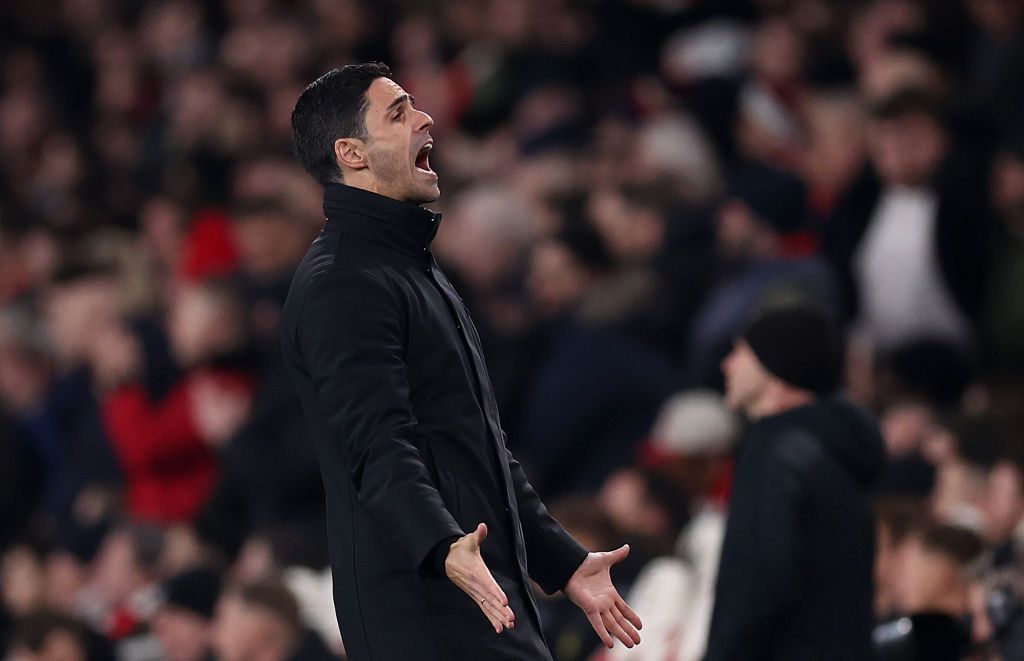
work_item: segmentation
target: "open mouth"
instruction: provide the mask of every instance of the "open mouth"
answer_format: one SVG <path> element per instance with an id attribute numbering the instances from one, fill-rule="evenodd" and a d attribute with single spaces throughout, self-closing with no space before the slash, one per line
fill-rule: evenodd
<path id="1" fill-rule="evenodd" d="M 429 154 L 433 146 L 433 142 L 429 142 L 422 146 L 417 155 L 415 161 L 415 167 L 422 172 L 429 174 L 434 174 L 429 163 Z"/>

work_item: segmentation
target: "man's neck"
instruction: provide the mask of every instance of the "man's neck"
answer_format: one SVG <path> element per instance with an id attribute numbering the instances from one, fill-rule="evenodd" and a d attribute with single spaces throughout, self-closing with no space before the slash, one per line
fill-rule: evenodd
<path id="1" fill-rule="evenodd" d="M 773 384 L 766 389 L 763 396 L 753 403 L 748 410 L 749 417 L 754 420 L 775 416 L 811 403 L 815 401 L 816 397 L 814 393 L 805 390 L 793 388 L 782 384 Z"/>
<path id="2" fill-rule="evenodd" d="M 392 195 L 387 186 L 385 186 L 374 177 L 362 171 L 356 172 L 349 172 L 341 183 L 350 187 L 360 189 L 399 201 L 406 201 L 404 200 L 399 200 Z"/>

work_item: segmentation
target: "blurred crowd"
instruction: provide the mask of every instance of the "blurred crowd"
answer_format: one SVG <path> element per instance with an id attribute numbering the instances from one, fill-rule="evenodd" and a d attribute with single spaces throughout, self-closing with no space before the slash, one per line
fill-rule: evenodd
<path id="1" fill-rule="evenodd" d="M 846 395 L 880 417 L 890 462 L 877 488 L 876 641 L 883 659 L 1024 659 L 1024 5 L 1011 0 L 62 0 L 2 3 L 0 20 L 0 648 L 11 660 L 308 660 L 344 658 L 332 603 L 319 465 L 279 356 L 277 325 L 292 271 L 322 225 L 321 191 L 291 157 L 290 112 L 304 85 L 331 67 L 381 59 L 435 121 L 432 166 L 440 173 L 444 217 L 433 250 L 471 309 L 482 338 L 510 446 L 557 517 L 592 550 L 630 541 L 635 551 L 617 578 L 646 623 L 640 647 L 592 656 L 598 642 L 582 615 L 563 600 L 543 600 L 546 633 L 556 659 L 700 660 L 706 636 L 735 452 L 744 424 L 722 405 L 720 362 L 749 315 L 766 303 L 802 299 L 828 306 L 847 328 Z"/>

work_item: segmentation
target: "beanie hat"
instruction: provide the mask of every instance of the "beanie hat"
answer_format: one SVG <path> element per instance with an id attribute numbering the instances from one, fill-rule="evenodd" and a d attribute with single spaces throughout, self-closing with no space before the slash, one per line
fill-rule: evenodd
<path id="1" fill-rule="evenodd" d="M 210 569 L 199 568 L 187 570 L 167 580 L 164 586 L 164 605 L 176 607 L 194 613 L 207 620 L 211 619 L 221 590 L 221 577 L 219 573 Z"/>
<path id="2" fill-rule="evenodd" d="M 826 394 L 838 388 L 842 369 L 843 353 L 842 338 L 832 319 L 822 310 L 806 305 L 794 305 L 768 309 L 753 318 L 741 335 L 766 370 L 791 386 L 820 394 Z"/>

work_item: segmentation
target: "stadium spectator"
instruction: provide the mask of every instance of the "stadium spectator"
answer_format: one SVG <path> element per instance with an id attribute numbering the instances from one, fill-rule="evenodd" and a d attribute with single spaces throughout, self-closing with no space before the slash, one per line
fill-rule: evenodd
<path id="1" fill-rule="evenodd" d="M 177 360 L 188 372 L 164 397 L 154 401 L 141 381 L 142 357 L 137 341 L 126 329 L 114 328 L 107 331 L 93 358 L 94 373 L 106 392 L 103 402 L 104 422 L 125 475 L 127 511 L 134 517 L 164 524 L 186 520 L 197 514 L 215 488 L 218 468 L 215 450 L 224 444 L 248 416 L 252 384 L 252 360 L 246 354 L 249 338 L 247 318 L 240 294 L 227 282 L 211 281 L 186 286 L 177 292 L 171 309 L 170 338 Z"/>
<path id="2" fill-rule="evenodd" d="M 1015 619 L 997 608 L 1019 568 L 1022 525 L 1019 458 L 1024 455 L 1024 311 L 1021 228 L 1024 173 L 1020 113 L 1024 64 L 1024 13 L 1016 0 L 828 0 L 702 2 L 442 0 L 418 3 L 151 0 L 42 3 L 20 0 L 0 4 L 0 550 L 7 554 L 13 610 L 25 615 L 39 606 L 81 619 L 100 637 L 111 614 L 194 566 L 216 566 L 230 576 L 264 578 L 291 571 L 309 603 L 326 603 L 322 486 L 314 448 L 282 370 L 276 326 L 292 269 L 324 220 L 316 188 L 292 155 L 290 113 L 310 76 L 351 61 L 381 60 L 434 119 L 432 165 L 447 183 L 435 209 L 446 217 L 433 244 L 442 267 L 461 291 L 477 326 L 510 447 L 533 466 L 544 498 L 575 492 L 637 541 L 622 577 L 685 565 L 674 543 L 703 519 L 701 502 L 728 497 L 728 459 L 635 459 L 663 401 L 684 385 L 721 385 L 709 337 L 724 354 L 748 311 L 737 290 L 774 298 L 777 271 L 800 271 L 814 295 L 845 312 L 850 350 L 844 393 L 881 419 L 888 459 L 878 486 L 877 621 L 894 617 L 899 557 L 910 531 L 901 502 L 974 527 L 991 559 L 972 577 L 977 651 L 1010 657 Z M 230 360 L 182 359 L 178 313 L 192 294 L 227 278 L 249 341 Z M 195 403 L 168 414 L 179 427 L 145 422 L 111 434 L 104 407 L 129 390 L 155 414 L 176 395 Z M 139 562 L 125 562 L 122 578 L 104 578 L 132 513 L 158 523 Z M 135 450 L 159 447 L 185 426 L 190 460 L 140 471 Z M 805 186 L 799 218 L 765 209 L 753 192 Z M 38 659 L 49 632 L 75 629 L 44 622 L 18 644 L 17 655 Z M 124 655 L 165 661 L 142 625 L 139 645 L 118 644 Z M 238 379 L 238 390 L 193 386 L 196 375 L 210 371 Z M 9 644 L 19 624 L 0 611 L 0 656 L 16 654 Z M 333 610 L 316 609 L 332 649 L 340 649 Z M 652 615 L 643 612 L 650 634 L 632 656 L 661 648 Z M 586 658 L 587 638 L 561 648 L 569 659 Z M 961 435 L 959 420 L 977 421 L 993 433 Z M 692 549 L 694 559 L 710 553 L 711 540 Z M 730 259 L 723 245 L 746 246 Z"/>
<path id="3" fill-rule="evenodd" d="M 731 455 L 739 433 L 738 419 L 715 391 L 696 390 L 680 392 L 665 403 L 654 426 L 642 461 L 667 478 L 668 486 L 688 500 L 690 518 L 678 531 L 671 554 L 653 560 L 642 569 L 630 593 L 631 603 L 636 603 L 646 615 L 643 646 L 628 650 L 614 650 L 607 655 L 611 659 L 673 658 L 683 661 L 702 659 L 706 650 L 722 541 L 725 533 L 725 499 L 732 473 Z M 620 522 L 631 518 L 631 512 L 619 509 Z"/>
<path id="4" fill-rule="evenodd" d="M 167 654 L 168 661 L 203 661 L 208 658 L 211 649 L 212 621 L 214 610 L 220 591 L 221 578 L 219 574 L 210 570 L 197 568 L 186 571 L 171 577 L 163 586 L 162 602 L 153 617 L 152 624 L 153 633 Z"/>
<path id="5" fill-rule="evenodd" d="M 728 403 L 754 420 L 739 455 L 717 582 L 707 659 L 808 658 L 863 659 L 871 656 L 872 600 L 872 569 L 874 557 L 874 527 L 867 492 L 883 466 L 884 452 L 878 428 L 862 411 L 831 395 L 839 384 L 842 356 L 842 340 L 826 313 L 809 306 L 767 308 L 750 322 L 723 363 Z"/>
<path id="6" fill-rule="evenodd" d="M 943 100 L 928 90 L 910 87 L 899 89 L 875 104 L 868 132 L 868 150 L 872 167 L 853 184 L 825 226 L 826 247 L 836 268 L 846 282 L 849 309 L 855 312 L 859 329 L 874 346 L 884 351 L 921 338 L 943 338 L 967 347 L 975 340 L 971 322 L 979 312 L 987 267 L 986 254 L 990 230 L 984 185 L 960 171 L 968 167 L 957 160 Z"/>
<path id="7" fill-rule="evenodd" d="M 290 591 L 279 583 L 264 581 L 228 588 L 218 603 L 214 622 L 213 647 L 220 661 L 326 661 L 335 657 L 328 652 L 319 638 L 305 628 L 300 616 L 299 605 Z"/>

